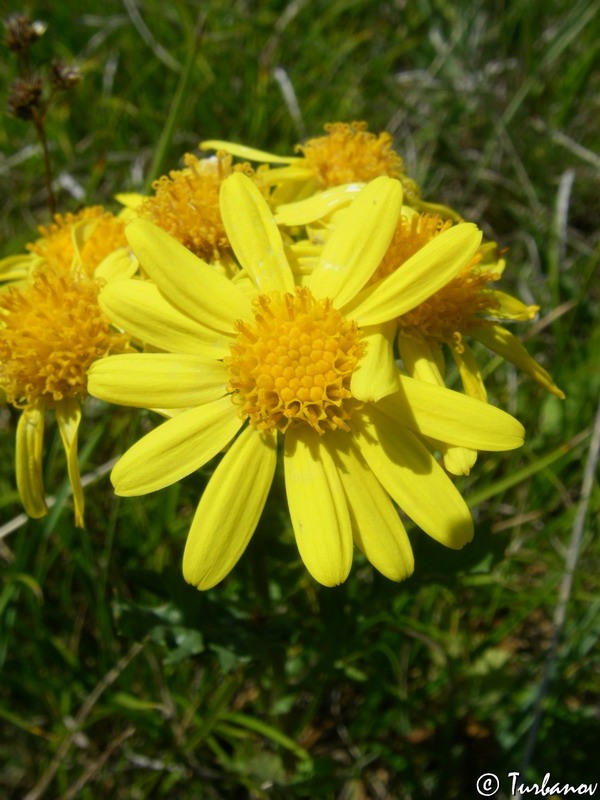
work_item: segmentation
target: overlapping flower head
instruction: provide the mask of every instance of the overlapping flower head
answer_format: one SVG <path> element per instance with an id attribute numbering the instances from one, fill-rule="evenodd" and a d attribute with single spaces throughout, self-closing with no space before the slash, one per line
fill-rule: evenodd
<path id="1" fill-rule="evenodd" d="M 263 174 L 264 179 L 275 188 L 272 198 L 275 205 L 299 200 L 331 188 L 360 183 L 364 184 L 380 176 L 395 178 L 402 182 L 406 201 L 418 198 L 419 191 L 416 183 L 406 176 L 402 160 L 392 147 L 392 137 L 386 132 L 375 134 L 368 131 L 366 122 L 343 123 L 336 122 L 325 125 L 326 135 L 310 139 L 306 143 L 296 145 L 295 150 L 302 155 L 280 156 L 243 145 L 220 140 L 208 140 L 201 143 L 200 147 L 205 150 L 220 150 L 251 161 L 280 165 L 271 168 Z"/>
<path id="2" fill-rule="evenodd" d="M 287 500 L 299 552 L 310 573 L 325 586 L 343 582 L 351 568 L 353 541 L 383 574 L 400 581 L 414 569 L 411 546 L 393 500 L 425 531 L 448 547 L 460 548 L 472 537 L 473 523 L 465 503 L 422 439 L 426 435 L 454 445 L 490 450 L 514 448 L 522 444 L 523 428 L 511 416 L 478 400 L 400 375 L 389 353 L 369 331 L 413 309 L 462 270 L 479 248 L 481 233 L 469 223 L 449 230 L 414 256 L 406 271 L 398 271 L 374 290 L 361 291 L 385 255 L 401 210 L 401 182 L 383 176 L 369 183 L 354 200 L 329 238 L 306 285 L 296 286 L 278 229 L 264 197 L 246 176 L 237 172 L 223 181 L 220 210 L 231 246 L 253 289 L 243 292 L 154 224 L 138 219 L 126 228 L 130 246 L 157 289 L 153 293 L 139 280 L 114 281 L 101 292 L 100 304 L 110 319 L 136 336 L 151 334 L 155 345 L 165 352 L 116 356 L 93 364 L 88 387 L 95 396 L 119 404 L 182 410 L 136 443 L 115 466 L 112 477 L 118 495 L 139 495 L 165 487 L 202 466 L 228 446 L 198 505 L 184 554 L 185 579 L 201 589 L 217 584 L 240 558 L 258 522 L 275 473 L 278 437 L 282 437 Z"/>
<path id="3" fill-rule="evenodd" d="M 26 512 L 35 519 L 47 513 L 42 474 L 43 441 L 46 409 L 52 411 L 57 421 L 66 455 L 69 476 L 73 493 L 76 525 L 83 526 L 84 501 L 77 457 L 77 442 L 82 400 L 87 396 L 87 370 L 96 359 L 128 350 L 130 336 L 115 330 L 98 305 L 98 294 L 103 285 L 114 278 L 132 275 L 137 267 L 127 251 L 123 221 L 99 207 L 90 207 L 76 214 L 56 215 L 53 225 L 40 229 L 41 238 L 27 247 L 29 253 L 0 261 L 0 274 L 9 281 L 0 295 L 0 386 L 8 402 L 21 410 L 16 435 L 16 475 L 18 491 Z"/>
<path id="4" fill-rule="evenodd" d="M 470 336 L 516 364 L 558 396 L 564 395 L 501 322 L 531 319 L 538 310 L 492 287 L 506 265 L 494 242 L 483 242 L 480 231 L 446 206 L 422 201 L 387 133 L 371 134 L 364 123 L 326 125 L 326 134 L 297 146 L 297 156 L 280 156 L 221 141 L 203 141 L 201 149 L 217 149 L 216 155 L 201 159 L 187 153 L 183 167 L 156 180 L 151 196 L 119 195 L 127 210 L 117 218 L 97 207 L 58 218 L 24 254 L 0 261 L 0 278 L 15 285 L 1 296 L 0 387 L 23 412 L 17 429 L 17 481 L 27 512 L 36 517 L 45 513 L 41 468 L 44 409 L 55 411 L 67 455 L 78 525 L 84 510 L 75 449 L 82 401 L 87 392 L 117 404 L 161 410 L 168 419 L 134 445 L 116 465 L 112 477 L 118 495 L 137 495 L 161 489 L 208 463 L 224 450 L 195 513 L 184 555 L 184 575 L 195 587 L 207 589 L 223 579 L 241 556 L 260 518 L 275 472 L 278 449 L 282 451 L 288 505 L 299 552 L 310 573 L 325 586 L 340 583 L 348 576 L 355 544 L 381 573 L 400 581 L 413 571 L 412 549 L 396 505 L 429 535 L 448 547 L 460 548 L 472 537 L 473 525 L 468 509 L 447 473 L 468 474 L 479 450 L 505 450 L 520 446 L 524 433 L 518 421 L 488 403 L 480 369 L 466 338 Z M 443 347 L 448 349 L 461 375 L 464 394 L 446 388 Z M 247 161 L 266 162 L 254 171 Z"/>
<path id="5" fill-rule="evenodd" d="M 193 253 L 208 262 L 228 277 L 232 277 L 239 271 L 221 217 L 219 202 L 220 187 L 227 176 L 235 172 L 242 172 L 254 182 L 266 198 L 268 198 L 268 183 L 264 180 L 265 166 L 253 171 L 248 163 L 232 165 L 232 156 L 220 151 L 213 157 L 201 159 L 190 153 L 184 155 L 184 169 L 171 171 L 154 182 L 152 195 L 145 197 L 141 195 L 125 194 L 116 196 L 137 216 L 150 221 L 166 231 Z"/>
<path id="6" fill-rule="evenodd" d="M 502 323 L 531 320 L 539 310 L 537 306 L 527 306 L 516 298 L 490 285 L 502 277 L 506 263 L 494 242 L 484 242 L 462 271 L 424 302 L 395 320 L 395 329 L 388 327 L 384 333 L 391 340 L 409 376 L 444 386 L 446 372 L 443 346 L 447 346 L 459 371 L 465 394 L 486 401 L 487 395 L 478 363 L 467 339 L 475 339 L 531 376 L 546 389 L 561 398 L 565 395 L 554 383 L 548 372 L 531 357 L 516 337 Z M 463 219 L 450 208 L 436 203 L 426 203 L 413 195 L 404 205 L 387 252 L 369 281 L 369 286 L 385 280 L 397 269 L 404 269 L 411 256 Z M 304 227 L 307 233 L 301 270 L 309 274 L 323 243 L 328 237 L 361 185 L 352 183 L 304 198 L 293 198 L 277 208 L 276 221 L 284 227 Z M 432 441 L 431 445 L 443 453 L 446 468 L 454 474 L 468 474 L 476 458 L 476 453 Z"/>

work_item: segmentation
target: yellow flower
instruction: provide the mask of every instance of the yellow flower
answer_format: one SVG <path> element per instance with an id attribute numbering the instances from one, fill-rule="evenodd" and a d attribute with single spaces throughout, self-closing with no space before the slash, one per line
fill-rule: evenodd
<path id="1" fill-rule="evenodd" d="M 114 356 L 92 365 L 88 388 L 93 395 L 124 405 L 183 409 L 132 446 L 111 473 L 118 495 L 142 495 L 169 485 L 202 466 L 230 444 L 199 502 L 185 549 L 183 567 L 185 579 L 202 590 L 212 587 L 228 574 L 243 552 L 259 520 L 274 475 L 278 443 L 282 439 L 286 494 L 299 552 L 311 575 L 329 587 L 345 580 L 351 567 L 353 540 L 378 570 L 395 581 L 413 572 L 412 549 L 392 499 L 425 531 L 448 547 L 461 548 L 473 535 L 472 519 L 462 497 L 421 440 L 421 434 L 480 449 L 509 449 L 522 444 L 523 426 L 504 412 L 455 392 L 399 375 L 392 357 L 368 331 L 410 310 L 458 273 L 478 249 L 481 235 L 474 225 L 464 224 L 444 233 L 413 257 L 410 269 L 396 272 L 374 290 L 360 291 L 382 259 L 394 231 L 401 206 L 401 183 L 381 176 L 361 191 L 324 247 L 321 258 L 305 286 L 296 288 L 277 226 L 262 195 L 244 175 L 233 174 L 221 189 L 221 211 L 231 245 L 254 290 L 251 297 L 147 221 L 135 221 L 126 228 L 130 246 L 157 287 L 137 281 L 116 281 L 103 290 L 100 301 L 107 314 L 134 335 L 149 339 L 165 352 Z"/>
<path id="2" fill-rule="evenodd" d="M 43 266 L 49 267 L 57 273 L 69 274 L 75 265 L 81 274 L 92 276 L 97 266 L 110 254 L 116 250 L 127 246 L 124 232 L 125 220 L 104 210 L 101 206 L 84 207 L 78 213 L 56 214 L 53 223 L 47 227 L 39 226 L 40 238 L 26 246 L 28 253 L 8 257 L 0 261 L 0 280 L 12 283 L 25 280 Z"/>
<path id="3" fill-rule="evenodd" d="M 550 375 L 529 354 L 517 338 L 499 323 L 506 320 L 517 321 L 533 319 L 539 306 L 528 306 L 510 295 L 490 287 L 503 273 L 505 262 L 499 257 L 495 243 L 490 242 L 482 246 L 463 270 L 437 292 L 397 319 L 399 353 L 409 376 L 443 386 L 445 382 L 445 362 L 442 345 L 447 345 L 459 371 L 465 393 L 482 401 L 487 401 L 487 394 L 477 361 L 464 336 L 471 336 L 526 372 L 549 391 L 564 399 L 564 394 L 554 383 Z M 451 223 L 433 215 L 413 213 L 410 217 L 402 215 L 385 257 L 372 277 L 371 282 L 384 278 L 398 269 L 405 269 L 416 252 L 451 228 Z M 476 452 L 438 443 L 433 444 L 443 453 L 446 469 L 455 474 L 468 474 L 476 459 Z"/>
<path id="4" fill-rule="evenodd" d="M 76 524 L 83 527 L 84 502 L 77 458 L 77 438 L 81 415 L 81 402 L 87 394 L 87 370 L 93 361 L 109 354 L 126 350 L 129 337 L 114 331 L 98 304 L 98 293 L 105 282 L 116 277 L 129 277 L 136 266 L 122 250 L 108 257 L 88 277 L 85 266 L 76 260 L 69 271 L 56 262 L 56 269 L 46 265 L 38 269 L 22 285 L 10 287 L 0 295 L 0 386 L 7 400 L 22 411 L 17 427 L 16 442 L 16 475 L 18 491 L 26 512 L 35 519 L 47 513 L 42 476 L 42 461 L 45 409 L 53 411 L 57 420 L 67 459 L 68 471 L 73 492 Z"/>
<path id="5" fill-rule="evenodd" d="M 266 167 L 254 172 L 248 163 L 232 166 L 232 156 L 219 152 L 215 157 L 200 159 L 191 154 L 184 155 L 185 169 L 170 171 L 168 176 L 163 176 L 153 183 L 154 194 L 146 198 L 140 195 L 127 194 L 117 196 L 136 216 L 150 221 L 162 228 L 197 256 L 219 268 L 224 274 L 231 277 L 238 271 L 221 217 L 219 205 L 219 193 L 222 182 L 234 172 L 241 172 L 253 180 L 266 197 L 268 193 L 268 186 L 261 178 Z"/>
<path id="6" fill-rule="evenodd" d="M 200 145 L 201 149 L 223 150 L 233 155 L 253 161 L 284 165 L 264 172 L 264 179 L 272 186 L 277 187 L 272 200 L 277 204 L 303 198 L 324 190 L 348 184 L 366 183 L 382 175 L 399 179 L 403 183 L 405 195 L 418 197 L 418 186 L 405 176 L 402 160 L 393 149 L 391 136 L 385 131 L 376 135 L 367 130 L 367 122 L 340 123 L 325 124 L 326 135 L 308 140 L 304 145 L 298 144 L 295 149 L 302 156 L 280 156 L 238 144 L 219 140 L 204 141 Z"/>

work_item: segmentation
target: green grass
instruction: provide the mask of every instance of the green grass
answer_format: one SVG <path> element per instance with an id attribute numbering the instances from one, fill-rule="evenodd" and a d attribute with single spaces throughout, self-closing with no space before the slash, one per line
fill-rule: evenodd
<path id="1" fill-rule="evenodd" d="M 488 363 L 490 397 L 525 423 L 527 444 L 511 454 L 484 454 L 461 487 L 475 508 L 476 540 L 460 553 L 448 551 L 411 529 L 417 565 L 414 577 L 399 586 L 385 580 L 357 556 L 349 581 L 337 589 L 322 589 L 309 578 L 299 558 L 286 514 L 281 475 L 247 553 L 225 583 L 202 595 L 182 582 L 180 564 L 187 528 L 208 474 L 206 470 L 152 496 L 116 499 L 105 476 L 86 489 L 88 530 L 74 529 L 59 438 L 54 427 L 47 439 L 45 483 L 59 500 L 46 520 L 32 521 L 0 540 L 0 795 L 9 798 L 178 798 L 182 800 L 272 798 L 441 800 L 476 796 L 475 781 L 482 772 L 496 772 L 508 797 L 509 774 L 529 760 L 528 779 L 552 778 L 577 785 L 597 779 L 600 607 L 597 592 L 600 552 L 593 534 L 600 503 L 597 481 L 593 483 L 580 554 L 548 685 L 543 684 L 580 496 L 600 386 L 598 304 L 598 101 L 599 3 L 591 2 L 503 3 L 419 0 L 407 3 L 336 0 L 305 2 L 81 2 L 31 3 L 32 16 L 49 21 L 49 31 L 37 46 L 41 60 L 55 53 L 83 64 L 85 82 L 56 105 L 48 120 L 54 174 L 77 185 L 80 198 L 58 187 L 60 210 L 74 210 L 83 202 L 116 207 L 111 197 L 119 191 L 141 190 L 153 171 L 178 167 L 181 155 L 205 138 L 226 138 L 285 153 L 304 136 L 317 135 L 326 121 L 368 119 L 372 130 L 388 129 L 425 198 L 451 204 L 509 250 L 504 289 L 541 306 L 542 325 L 526 344 L 568 395 L 561 403 L 505 364 Z M 6 115 L 0 128 L 1 253 L 19 252 L 47 217 L 41 156 L 32 129 Z M 118 455 L 152 416 L 90 405 L 81 434 L 84 473 Z M 16 411 L 0 409 L 0 515 L 5 522 L 20 513 L 12 468 Z M 301 116 L 289 108 L 273 75 L 282 66 L 295 91 Z M 3 87 L 14 77 L 14 60 L 0 59 Z M 533 753 L 528 738 L 538 705 L 541 712 Z M 194 37 L 199 13 L 205 20 L 197 52 Z M 138 10 L 152 38 L 135 27 Z M 514 332 L 527 336 L 531 326 L 518 324 Z"/>

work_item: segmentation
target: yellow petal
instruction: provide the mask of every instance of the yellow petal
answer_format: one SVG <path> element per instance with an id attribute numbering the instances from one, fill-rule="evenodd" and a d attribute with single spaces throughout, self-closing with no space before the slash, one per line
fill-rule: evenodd
<path id="1" fill-rule="evenodd" d="M 315 296 L 319 298 L 330 297 L 338 308 L 350 301 L 369 279 L 381 261 L 388 247 L 396 227 L 402 203 L 402 184 L 398 181 L 382 176 L 370 182 L 359 194 L 344 213 L 339 223 L 324 246 L 320 259 L 309 280 L 308 285 Z"/>
<path id="2" fill-rule="evenodd" d="M 482 234 L 473 223 L 462 223 L 443 232 L 430 241 L 387 277 L 360 292 L 343 310 L 344 314 L 354 319 L 361 325 L 378 324 L 402 315 L 421 303 L 441 288 L 459 273 L 470 260 L 479 247 Z"/>
<path id="3" fill-rule="evenodd" d="M 113 470 L 111 477 L 116 493 L 123 496 L 139 495 L 158 490 L 173 483 L 201 467 L 229 443 L 242 425 L 242 421 L 237 417 L 231 399 L 227 396 L 210 403 L 185 411 L 160 425 L 133 445 L 122 457 Z"/>
<path id="4" fill-rule="evenodd" d="M 445 368 L 441 347 L 435 342 L 429 342 L 414 332 L 410 337 L 399 334 L 398 341 L 401 358 L 410 376 L 418 380 L 438 386 L 445 387 L 443 375 Z M 477 458 L 477 451 L 452 445 L 427 437 L 434 450 L 438 450 L 442 454 L 444 465 L 448 472 L 457 475 L 468 475 Z"/>
<path id="5" fill-rule="evenodd" d="M 278 206 L 275 220 L 278 225 L 294 226 L 307 224 L 328 216 L 331 212 L 348 205 L 358 194 L 364 188 L 364 184 L 356 183 L 352 183 L 332 188 L 303 200 Z"/>
<path id="6" fill-rule="evenodd" d="M 114 196 L 116 200 L 128 209 L 136 210 L 148 197 L 138 193 L 119 193 Z"/>
<path id="7" fill-rule="evenodd" d="M 148 281 L 134 280 L 113 281 L 103 288 L 99 296 L 99 304 L 111 322 L 142 342 L 167 351 L 203 355 L 207 357 L 221 358 L 230 354 L 230 344 L 233 339 L 233 335 L 224 334 L 199 324 L 167 302 L 156 286 Z"/>
<path id="8" fill-rule="evenodd" d="M 486 402 L 487 400 L 487 394 L 483 380 L 475 358 L 473 352 L 463 339 L 462 345 L 463 352 L 458 352 L 455 347 L 450 348 L 455 362 L 459 371 L 465 393 L 471 397 Z"/>
<path id="9" fill-rule="evenodd" d="M 198 406 L 225 396 L 228 373 L 222 362 L 196 355 L 183 355 L 167 353 L 144 353 L 115 355 L 95 361 L 88 372 L 88 390 L 90 394 L 106 401 L 122 405 L 145 408 L 181 408 Z"/>
<path id="10" fill-rule="evenodd" d="M 98 218 L 84 219 L 71 226 L 71 239 L 73 246 L 74 253 L 72 265 L 74 270 L 81 265 L 81 250 L 96 228 L 98 224 Z"/>
<path id="11" fill-rule="evenodd" d="M 309 572 L 320 583 L 326 586 L 332 586 L 342 583 L 348 575 L 352 560 L 352 534 L 350 518 L 344 492 L 337 469 L 325 444 L 326 436 L 320 437 L 305 427 L 286 431 L 284 453 L 285 483 L 290 514 L 300 555 Z"/>
<path id="12" fill-rule="evenodd" d="M 27 254 L 21 254 L 7 257 L 0 260 L 0 281 L 13 281 L 25 279 L 29 275 L 32 265 L 42 261 L 36 254 L 29 253 Z"/>
<path id="13" fill-rule="evenodd" d="M 378 404 L 378 408 L 396 421 L 397 425 L 405 425 L 415 431 L 447 443 L 478 450 L 500 451 L 513 449 L 522 445 L 524 437 L 524 428 L 514 417 L 499 409 L 454 391 L 399 374 L 399 390 L 396 394 L 385 397 Z"/>
<path id="14" fill-rule="evenodd" d="M 533 319 L 539 310 L 539 306 L 535 305 L 528 306 L 516 298 L 508 294 L 498 290 L 482 290 L 480 294 L 490 297 L 490 307 L 488 313 L 490 317 L 501 319 L 506 319 L 518 321 L 525 321 Z"/>
<path id="15" fill-rule="evenodd" d="M 204 150 L 209 150 L 224 151 L 234 156 L 251 161 L 270 163 L 281 163 L 286 164 L 298 160 L 297 156 L 280 156 L 243 145 L 223 140 L 207 140 L 200 143 L 199 149 Z"/>
<path id="16" fill-rule="evenodd" d="M 454 446 L 446 446 L 442 448 L 442 452 L 445 468 L 451 473 L 455 475 L 469 475 L 471 470 L 475 463 L 477 458 L 477 451 L 465 448 Z"/>
<path id="17" fill-rule="evenodd" d="M 115 280 L 132 278 L 139 266 L 137 261 L 130 253 L 128 249 L 123 247 L 116 250 L 104 258 L 96 268 L 94 272 L 94 276 L 103 279 L 108 282 Z"/>
<path id="18" fill-rule="evenodd" d="M 280 234 L 270 209 L 256 185 L 246 176 L 237 171 L 224 180 L 220 192 L 220 206 L 222 219 L 232 248 L 242 267 L 248 272 L 260 293 L 273 291 L 292 292 L 294 287 L 293 275 L 287 262 Z"/>
<path id="19" fill-rule="evenodd" d="M 364 353 L 359 362 L 357 370 L 353 373 L 351 381 L 351 391 L 354 397 L 364 402 L 377 400 L 398 390 L 398 369 L 395 363 L 393 352 L 392 339 L 396 323 L 392 322 L 385 325 L 364 328 L 361 332 L 361 342 L 364 348 Z"/>
<path id="20" fill-rule="evenodd" d="M 16 477 L 17 487 L 21 501 L 26 512 L 30 517 L 37 518 L 45 516 L 47 512 L 42 474 L 42 459 L 44 424 L 44 405 L 35 405 L 23 410 L 18 421 L 16 435 Z"/>
<path id="21" fill-rule="evenodd" d="M 68 473 L 73 496 L 75 515 L 75 526 L 84 528 L 84 496 L 81 481 L 77 450 L 78 430 L 81 419 L 81 408 L 79 402 L 73 398 L 65 398 L 56 405 L 56 417 L 67 461 Z"/>
<path id="22" fill-rule="evenodd" d="M 276 208 L 280 205 L 305 199 L 315 193 L 318 187 L 315 170 L 307 166 L 307 162 L 299 160 L 288 166 L 272 168 L 261 174 L 261 178 L 267 185 L 275 187 L 270 198 L 272 205 Z"/>
<path id="23" fill-rule="evenodd" d="M 167 300 L 183 312 L 202 324 L 227 332 L 232 332 L 236 319 L 252 316 L 251 302 L 231 282 L 191 252 L 167 233 L 149 221 L 136 219 L 126 227 L 126 237 L 141 265 L 151 277 Z"/>
<path id="24" fill-rule="evenodd" d="M 445 369 L 443 354 L 438 344 L 434 342 L 428 342 L 416 332 L 409 336 L 399 333 L 397 340 L 401 359 L 408 374 L 415 379 L 441 386 L 445 385 L 443 376 Z"/>
<path id="25" fill-rule="evenodd" d="M 334 442 L 336 457 L 342 462 L 338 473 L 344 489 L 350 513 L 354 540 L 357 545 L 377 570 L 391 580 L 400 581 L 411 575 L 414 569 L 414 560 L 411 545 L 399 515 L 389 496 L 371 471 L 348 435 L 344 432 L 327 433 L 327 438 Z"/>
<path id="26" fill-rule="evenodd" d="M 473 531 L 472 519 L 463 498 L 427 449 L 412 432 L 370 406 L 356 427 L 356 438 L 361 454 L 383 487 L 414 522 L 433 538 L 452 549 L 459 549 L 472 539 Z"/>
<path id="27" fill-rule="evenodd" d="M 508 361 L 524 371 L 551 393 L 562 399 L 566 396 L 564 392 L 558 388 L 547 371 L 536 362 L 529 354 L 521 342 L 508 331 L 499 325 L 483 325 L 473 330 L 473 336 L 485 345 Z"/>
<path id="28" fill-rule="evenodd" d="M 189 532 L 183 559 L 183 571 L 185 580 L 201 590 L 208 589 L 220 582 L 232 569 L 244 551 L 259 521 L 273 478 L 277 457 L 276 439 L 273 435 L 259 433 L 249 425 L 236 439 L 219 464 L 206 487 Z"/>

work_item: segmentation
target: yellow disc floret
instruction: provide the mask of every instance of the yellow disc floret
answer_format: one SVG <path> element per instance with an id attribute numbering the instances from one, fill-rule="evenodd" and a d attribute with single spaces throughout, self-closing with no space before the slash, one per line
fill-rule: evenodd
<path id="1" fill-rule="evenodd" d="M 296 149 L 314 170 L 321 189 L 353 182 L 368 182 L 382 175 L 400 179 L 403 175 L 403 167 L 402 160 L 392 148 L 392 137 L 384 131 L 378 135 L 367 131 L 367 123 L 363 122 L 342 123 L 336 122 L 325 126 L 328 135 L 311 139 L 303 145 L 298 145 Z"/>
<path id="2" fill-rule="evenodd" d="M 75 278 L 59 274 L 50 270 L 44 270 L 37 273 L 30 285 L 23 289 L 11 288 L 0 296 L 0 388 L 4 390 L 8 401 L 21 408 L 39 401 L 51 407 L 64 398 L 74 396 L 85 397 L 87 383 L 86 372 L 93 361 L 111 353 L 127 349 L 128 337 L 113 331 L 96 300 L 103 281 L 85 277 Z"/>
<path id="3" fill-rule="evenodd" d="M 27 245 L 27 249 L 44 259 L 47 266 L 58 272 L 68 273 L 72 268 L 75 251 L 72 235 L 73 229 L 76 224 L 86 220 L 97 220 L 96 224 L 81 247 L 79 252 L 80 262 L 77 267 L 90 277 L 103 259 L 119 247 L 127 246 L 124 230 L 125 224 L 123 220 L 106 211 L 100 206 L 91 206 L 83 209 L 77 213 L 55 214 L 53 223 L 47 227 L 40 226 L 41 239 Z"/>
<path id="4" fill-rule="evenodd" d="M 274 292 L 260 296 L 254 300 L 255 317 L 252 322 L 237 321 L 238 336 L 231 347 L 232 355 L 224 360 L 231 376 L 226 390 L 232 393 L 232 401 L 239 406 L 240 414 L 259 430 L 277 429 L 283 432 L 291 425 L 307 424 L 319 434 L 338 428 L 349 430 L 346 421 L 359 405 L 350 392 L 351 377 L 363 352 L 357 325 L 332 307 L 330 299 L 316 300 L 308 288 L 296 288 L 294 294 Z"/>
<path id="5" fill-rule="evenodd" d="M 186 154 L 184 158 L 185 168 L 179 171 L 175 170 L 153 182 L 154 196 L 147 198 L 136 211 L 139 216 L 156 224 L 176 239 L 197 256 L 209 262 L 219 261 L 230 250 L 229 243 L 221 217 L 219 202 L 219 193 L 222 182 L 232 173 L 239 171 L 253 179 L 267 197 L 267 186 L 263 185 L 260 177 L 265 168 L 254 171 L 247 163 L 232 165 L 232 156 L 219 152 L 214 158 L 199 159 L 192 154 Z"/>

